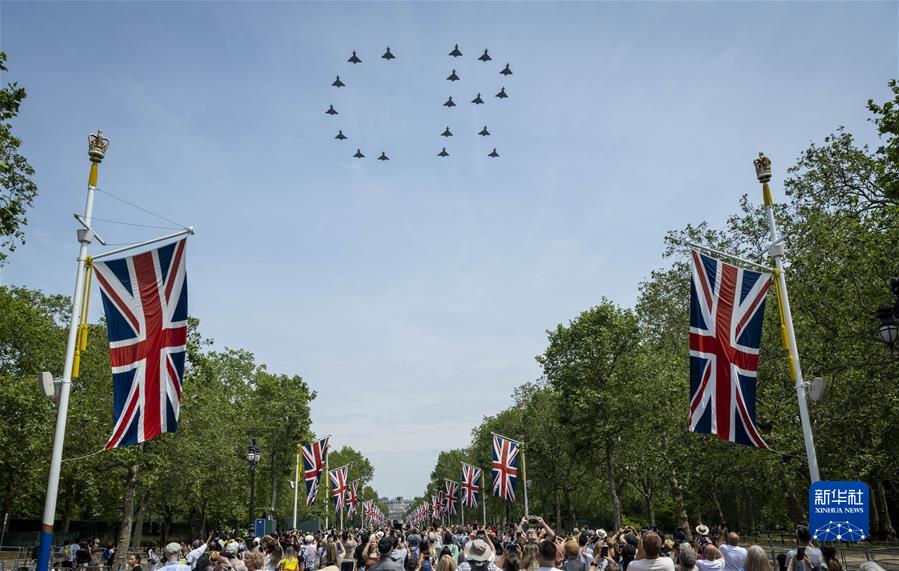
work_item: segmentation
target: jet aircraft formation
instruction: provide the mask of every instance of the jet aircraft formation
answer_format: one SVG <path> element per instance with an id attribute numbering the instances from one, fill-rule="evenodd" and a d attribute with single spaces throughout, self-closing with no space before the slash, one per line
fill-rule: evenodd
<path id="1" fill-rule="evenodd" d="M 363 63 L 362 58 L 357 55 L 357 51 L 353 50 L 347 62 L 354 65 Z M 446 80 L 450 81 L 453 85 L 462 78 L 454 67 Z M 463 57 L 463 53 L 456 43 L 448 55 L 453 58 Z M 493 60 L 486 48 L 483 53 L 476 59 L 484 64 Z M 380 59 L 389 61 L 397 58 L 388 46 Z M 509 97 L 503 84 L 495 96 L 500 101 Z M 509 63 L 506 63 L 503 69 L 498 73 L 506 78 L 513 74 Z M 347 87 L 338 74 L 331 85 L 336 88 Z M 457 106 L 451 94 L 443 105 L 449 110 Z M 332 103 L 324 113 L 332 117 L 340 115 Z M 334 139 L 338 141 L 344 141 L 350 139 L 340 128 Z M 470 102 L 476 105 L 481 105 L 485 104 L 480 92 Z M 440 135 L 448 140 L 453 134 L 448 125 Z M 444 145 L 437 156 L 443 158 L 449 157 L 450 154 Z M 492 136 L 486 126 L 476 134 L 483 137 Z M 352 156 L 357 159 L 366 158 L 359 147 Z M 380 156 L 376 157 L 380 161 L 389 161 L 390 157 L 382 150 Z M 495 147 L 487 156 L 496 159 L 500 156 Z"/>

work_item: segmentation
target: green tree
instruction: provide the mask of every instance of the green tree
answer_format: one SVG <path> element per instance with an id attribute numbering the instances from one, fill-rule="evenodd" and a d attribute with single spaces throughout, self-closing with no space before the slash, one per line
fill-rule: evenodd
<path id="1" fill-rule="evenodd" d="M 26 211 L 30 208 L 37 193 L 37 187 L 30 178 L 35 172 L 26 159 L 19 151 L 21 140 L 12 134 L 12 121 L 18 114 L 21 104 L 26 97 L 26 91 L 16 83 L 10 83 L 0 89 L 0 265 L 2 265 L 8 254 L 2 250 L 13 251 L 18 243 L 24 243 L 24 227 L 27 223 Z M 6 65 L 7 55 L 0 51 L 0 72 L 8 71 Z"/>

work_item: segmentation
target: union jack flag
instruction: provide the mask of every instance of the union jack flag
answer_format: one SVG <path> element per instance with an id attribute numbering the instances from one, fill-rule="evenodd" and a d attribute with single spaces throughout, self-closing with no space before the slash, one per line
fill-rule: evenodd
<path id="1" fill-rule="evenodd" d="M 446 478 L 445 483 L 446 494 L 445 499 L 445 511 L 450 515 L 456 515 L 456 502 L 457 500 L 456 493 L 460 483 L 447 479 Z"/>
<path id="2" fill-rule="evenodd" d="M 347 488 L 348 465 L 345 465 L 330 471 L 330 478 L 332 493 L 336 503 L 335 511 L 339 511 L 344 507 Z"/>
<path id="3" fill-rule="evenodd" d="M 493 433 L 493 462 L 492 466 L 493 480 L 493 496 L 501 497 L 506 501 L 515 501 L 515 485 L 517 478 L 517 471 L 520 448 L 520 443 Z"/>
<path id="4" fill-rule="evenodd" d="M 441 502 L 439 496 L 432 496 L 431 498 L 432 514 L 431 514 L 434 519 L 439 518 L 441 513 Z"/>
<path id="5" fill-rule="evenodd" d="M 316 499 L 322 473 L 324 469 L 328 452 L 328 448 L 329 436 L 325 438 L 301 447 L 305 482 L 306 484 L 307 506 L 312 506 Z"/>
<path id="6" fill-rule="evenodd" d="M 692 262 L 690 332 L 690 430 L 694 432 L 716 434 L 720 439 L 761 448 L 768 447 L 759 434 L 756 425 L 756 381 L 766 293 L 770 285 L 771 274 L 741 269 L 692 250 Z"/>
<path id="7" fill-rule="evenodd" d="M 188 329 L 187 288 L 185 262 L 186 239 L 129 257 L 93 263 L 100 288 L 107 322 L 114 395 L 114 420 L 112 433 L 105 447 L 109 449 L 144 442 L 166 432 L 176 432 L 179 416 Z"/>
<path id="8" fill-rule="evenodd" d="M 347 488 L 346 497 L 346 503 L 348 507 L 347 513 L 350 518 L 355 512 L 357 504 L 358 498 L 358 480 L 352 481 Z"/>
<path id="9" fill-rule="evenodd" d="M 481 475 L 481 469 L 470 465 L 466 463 L 462 463 L 462 479 L 461 483 L 462 499 L 462 503 L 463 507 L 474 508 L 478 507 L 478 500 L 479 486 Z"/>

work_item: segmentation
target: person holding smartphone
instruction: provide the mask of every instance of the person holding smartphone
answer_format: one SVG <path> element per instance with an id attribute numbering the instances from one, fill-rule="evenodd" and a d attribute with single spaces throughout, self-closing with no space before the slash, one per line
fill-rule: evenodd
<path id="1" fill-rule="evenodd" d="M 822 555 L 821 550 L 812 545 L 812 539 L 808 527 L 799 525 L 796 530 L 796 538 L 797 548 L 790 550 L 787 554 L 787 571 L 810 571 L 821 565 L 822 561 Z"/>

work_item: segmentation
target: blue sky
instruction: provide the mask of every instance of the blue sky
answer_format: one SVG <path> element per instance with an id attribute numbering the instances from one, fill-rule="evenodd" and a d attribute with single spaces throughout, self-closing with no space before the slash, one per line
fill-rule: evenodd
<path id="1" fill-rule="evenodd" d="M 1 282 L 70 293 L 76 248 L 72 212 L 82 211 L 87 170 L 86 134 L 100 127 L 113 141 L 99 181 L 104 189 L 198 229 L 187 250 L 191 312 L 218 346 L 246 347 L 274 371 L 301 374 L 320 395 L 313 405 L 314 430 L 362 450 L 376 465 L 375 487 L 387 496 L 420 494 L 439 450 L 467 445 L 473 425 L 509 404 L 512 388 L 541 374 L 533 358 L 545 347 L 545 331 L 606 297 L 626 306 L 635 303 L 638 282 L 662 264 L 664 231 L 705 220 L 720 226 L 744 193 L 758 193 L 751 160 L 762 149 L 774 160 L 775 187 L 800 151 L 841 124 L 871 142 L 865 101 L 887 98 L 887 80 L 897 76 L 897 3 L 884 3 L 236 3 L 1 3 L 0 46 L 9 54 L 11 72 L 2 79 L 26 85 L 29 96 L 15 125 L 40 187 L 24 244 L 0 272 Z M 96 217 L 152 225 L 160 222 L 99 194 Z M 97 229 L 111 242 L 139 241 L 165 231 L 97 222 Z M 465 55 L 453 61 L 447 54 L 457 42 Z M 487 47 L 495 60 L 486 64 L 475 59 Z M 497 73 L 507 61 L 515 74 L 505 79 Z M 444 79 L 454 67 L 463 80 L 452 84 Z M 354 48 L 364 64 L 345 63 Z M 501 101 L 492 96 L 504 85 L 510 97 Z M 456 135 L 447 142 L 439 135 L 447 125 Z M 379 59 L 388 44 L 398 59 Z M 341 113 L 335 118 L 323 114 L 330 103 Z M 347 88 L 329 86 L 339 73 Z M 457 108 L 440 106 L 452 93 Z M 487 104 L 468 103 L 480 91 Z M 338 127 L 351 139 L 334 141 Z M 384 149 L 392 161 L 373 160 Z M 368 158 L 350 158 L 358 146 Z M 435 156 L 445 144 L 450 158 Z M 492 136 L 475 135 L 486 124 Z M 495 146 L 501 158 L 485 156 Z"/>

